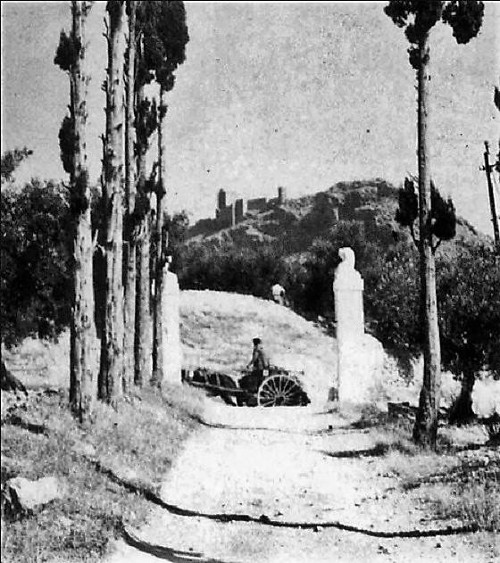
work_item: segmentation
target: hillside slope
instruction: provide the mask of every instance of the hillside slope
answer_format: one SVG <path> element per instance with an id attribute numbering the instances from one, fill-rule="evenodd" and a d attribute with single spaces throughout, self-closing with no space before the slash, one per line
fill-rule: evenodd
<path id="1" fill-rule="evenodd" d="M 270 204 L 264 211 L 247 213 L 243 221 L 230 228 L 220 228 L 216 220 L 204 219 L 193 226 L 188 232 L 187 245 L 212 245 L 217 246 L 227 243 L 243 248 L 268 243 L 279 249 L 281 254 L 289 256 L 307 251 L 314 240 L 326 237 L 331 229 L 341 222 L 357 222 L 364 231 L 365 239 L 376 243 L 386 250 L 397 241 L 410 238 L 407 230 L 400 227 L 394 219 L 398 202 L 398 188 L 380 178 L 359 181 L 339 182 L 328 189 L 315 194 L 287 200 L 281 205 Z M 456 244 L 463 238 L 484 238 L 463 218 L 457 216 L 457 231 Z"/>
<path id="2" fill-rule="evenodd" d="M 329 388 L 337 384 L 337 358 L 335 348 L 336 342 L 319 328 L 287 308 L 254 296 L 212 291 L 193 291 L 181 291 L 181 335 L 185 367 L 195 367 L 202 366 L 238 377 L 251 358 L 253 338 L 260 337 L 272 364 L 290 369 L 305 370 L 308 383 L 308 393 L 325 402 Z"/>

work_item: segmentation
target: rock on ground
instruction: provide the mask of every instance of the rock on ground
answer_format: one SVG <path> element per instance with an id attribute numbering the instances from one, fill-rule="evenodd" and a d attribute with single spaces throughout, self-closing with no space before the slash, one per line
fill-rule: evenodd
<path id="1" fill-rule="evenodd" d="M 10 509 L 16 512 L 32 512 L 57 499 L 62 499 L 65 494 L 65 485 L 60 479 L 53 476 L 47 476 L 34 481 L 29 480 L 23 477 L 16 477 L 8 480 L 5 485 L 5 497 Z"/>

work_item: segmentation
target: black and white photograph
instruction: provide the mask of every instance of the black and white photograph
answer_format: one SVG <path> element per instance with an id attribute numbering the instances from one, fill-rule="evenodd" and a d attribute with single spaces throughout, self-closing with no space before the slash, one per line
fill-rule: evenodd
<path id="1" fill-rule="evenodd" d="M 1 0 L 1 228 L 0 232 L 1 444 L 1 559 L 6 563 L 492 563 L 500 559 L 500 3 L 480 0 L 290 1 L 73 0 L 32 2 Z"/>

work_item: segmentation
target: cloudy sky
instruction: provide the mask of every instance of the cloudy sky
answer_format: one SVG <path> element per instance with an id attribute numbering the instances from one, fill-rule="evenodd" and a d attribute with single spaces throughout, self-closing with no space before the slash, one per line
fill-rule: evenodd
<path id="1" fill-rule="evenodd" d="M 407 172 L 416 172 L 416 95 L 414 74 L 408 63 L 404 35 L 383 12 L 384 2 L 185 2 L 190 36 L 186 52 L 187 60 L 178 70 L 176 87 L 170 94 L 167 126 L 169 203 L 171 211 L 186 209 L 193 219 L 213 215 L 217 191 L 222 187 L 233 197 L 274 196 L 278 186 L 284 186 L 291 197 L 324 190 L 338 181 L 382 177 L 399 185 Z M 492 101 L 494 86 L 499 84 L 500 68 L 499 43 L 500 7 L 494 2 L 486 2 L 484 25 L 478 37 L 465 46 L 456 44 L 449 29 L 441 24 L 432 31 L 431 125 L 432 174 L 443 195 L 451 195 L 459 213 L 485 233 L 492 232 L 485 176 L 481 170 L 485 140 L 489 141 L 495 154 L 499 135 L 499 114 Z M 17 176 L 21 181 L 35 175 L 42 178 L 65 178 L 59 158 L 58 131 L 68 103 L 68 77 L 52 63 L 61 29 L 70 30 L 70 2 L 2 2 L 2 151 L 26 145 L 35 152 Z M 89 21 L 89 54 L 91 68 L 89 158 L 92 179 L 97 180 L 100 173 L 101 143 L 104 121 L 102 84 L 106 63 L 106 47 L 102 34 L 105 2 L 95 2 Z"/>

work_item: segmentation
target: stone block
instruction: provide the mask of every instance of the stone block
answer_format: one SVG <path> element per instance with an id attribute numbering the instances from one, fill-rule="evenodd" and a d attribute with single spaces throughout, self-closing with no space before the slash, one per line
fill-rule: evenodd
<path id="1" fill-rule="evenodd" d="M 41 478 L 35 481 L 29 480 L 23 477 L 16 477 L 7 481 L 5 487 L 7 503 L 11 511 L 25 513 L 30 513 L 55 500 L 64 498 L 66 491 L 66 486 L 60 479 L 54 476 L 50 476 Z"/>
<path id="2" fill-rule="evenodd" d="M 182 352 L 180 334 L 180 291 L 177 277 L 174 273 L 167 271 L 164 279 L 162 299 L 163 301 L 163 350 L 164 381 L 170 383 L 181 384 Z"/>

